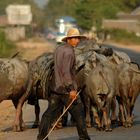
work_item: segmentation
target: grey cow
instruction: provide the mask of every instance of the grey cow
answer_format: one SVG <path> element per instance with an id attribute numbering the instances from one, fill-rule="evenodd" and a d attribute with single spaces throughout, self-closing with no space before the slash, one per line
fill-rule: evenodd
<path id="1" fill-rule="evenodd" d="M 27 62 L 24 61 L 20 59 L 16 58 L 10 58 L 12 59 L 4 58 L 0 58 L 0 92 L 0 102 L 2 102 L 4 100 L 12 100 L 13 103 L 16 109 L 16 115 L 14 125 L 14 130 L 17 131 L 21 130 L 22 128 L 23 123 L 22 116 L 22 112 L 18 118 L 17 119 L 18 112 L 17 108 L 19 101 L 21 97 L 24 93 L 26 90 L 26 89 L 28 82 L 28 66 Z"/>
<path id="2" fill-rule="evenodd" d="M 33 127 L 37 127 L 39 124 L 39 117 L 40 109 L 38 101 L 40 99 L 48 99 L 49 95 L 49 78 L 51 78 L 52 71 L 53 65 L 53 54 L 51 53 L 43 53 L 43 54 L 39 56 L 35 59 L 30 62 L 29 65 L 29 80 L 28 85 L 26 91 L 23 95 L 20 100 L 17 108 L 19 113 L 18 115 L 17 113 L 17 120 L 21 114 L 22 107 L 25 101 L 28 99 L 28 103 L 32 105 L 35 105 L 35 112 L 36 118 Z"/>
<path id="3" fill-rule="evenodd" d="M 103 129 L 104 124 L 105 126 L 105 131 L 112 131 L 111 124 L 111 116 L 110 118 L 111 112 L 111 105 L 113 100 L 116 95 L 118 84 L 116 78 L 117 80 L 116 74 L 112 69 L 111 65 L 105 57 L 103 55 L 102 58 L 107 60 L 102 62 L 100 59 L 100 61 L 96 60 L 95 67 L 90 70 L 88 74 L 87 72 L 86 85 L 87 89 L 86 94 L 90 99 L 91 100 L 91 104 L 93 107 L 93 115 L 96 123 L 99 130 Z"/>
<path id="4" fill-rule="evenodd" d="M 120 71 L 118 75 L 119 85 L 119 91 L 117 97 L 120 112 L 119 113 L 119 120 L 121 124 L 125 127 L 131 127 L 133 123 L 133 111 L 136 100 L 140 92 L 140 70 L 137 64 L 133 63 L 126 64 L 120 65 L 118 66 L 118 70 Z"/>
<path id="5" fill-rule="evenodd" d="M 104 124 L 105 125 L 105 131 L 112 131 L 111 126 L 110 111 L 111 113 L 111 104 L 114 97 L 115 97 L 116 89 L 115 77 L 113 72 L 112 69 L 108 68 L 109 67 L 104 67 L 100 65 L 98 65 L 89 75 L 88 79 L 87 80 L 87 91 L 88 89 L 87 95 L 88 93 L 90 98 L 91 98 L 93 106 L 94 106 L 93 113 L 94 113 L 95 121 L 97 124 L 99 129 L 103 129 Z M 99 112 L 101 114 L 101 118 L 99 114 Z M 103 118 L 104 120 L 102 120 Z M 104 123 L 102 122 L 104 121 Z"/>

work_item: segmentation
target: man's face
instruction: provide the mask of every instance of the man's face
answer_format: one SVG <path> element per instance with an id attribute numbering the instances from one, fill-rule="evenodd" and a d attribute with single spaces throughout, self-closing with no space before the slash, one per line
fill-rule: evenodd
<path id="1" fill-rule="evenodd" d="M 73 38 L 68 38 L 67 40 L 68 44 L 69 44 L 74 47 L 75 47 L 79 44 L 80 40 L 80 38 L 76 37 L 71 37 Z"/>

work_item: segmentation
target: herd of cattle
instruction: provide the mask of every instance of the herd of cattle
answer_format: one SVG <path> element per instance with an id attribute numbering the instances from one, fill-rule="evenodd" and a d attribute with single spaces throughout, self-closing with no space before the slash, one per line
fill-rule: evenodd
<path id="1" fill-rule="evenodd" d="M 76 67 L 77 69 L 76 78 L 78 86 L 78 89 L 82 89 L 80 95 L 82 99 L 83 103 L 85 107 L 85 111 L 87 126 L 90 127 L 92 121 L 90 115 L 92 111 L 96 125 L 99 130 L 112 131 L 111 121 L 112 122 L 116 120 L 120 123 L 125 127 L 131 127 L 133 123 L 133 113 L 134 105 L 139 93 L 140 89 L 140 70 L 137 64 L 132 62 L 127 54 L 123 52 L 119 52 L 111 49 L 98 46 L 93 40 L 86 40 L 81 43 L 75 50 L 76 56 Z M 13 127 L 14 131 L 22 131 L 24 123 L 22 117 L 22 106 L 27 99 L 29 104 L 35 105 L 36 121 L 35 119 L 34 125 L 38 125 L 39 121 L 39 115 L 40 109 L 38 99 L 48 99 L 50 94 L 49 89 L 49 82 L 52 77 L 53 73 L 53 68 L 54 64 L 53 59 L 53 53 L 44 53 L 35 59 L 29 62 L 16 57 L 10 58 L 0 58 L 0 101 L 11 99 L 16 109 L 15 121 Z M 117 106 L 116 102 L 118 102 L 118 113 L 116 110 Z"/>

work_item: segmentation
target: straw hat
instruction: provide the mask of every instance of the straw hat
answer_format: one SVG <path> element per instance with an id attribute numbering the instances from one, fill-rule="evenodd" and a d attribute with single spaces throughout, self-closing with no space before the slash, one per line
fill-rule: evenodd
<path id="1" fill-rule="evenodd" d="M 67 36 L 62 39 L 62 41 L 66 41 L 68 38 L 77 37 L 81 38 L 82 39 L 86 39 L 87 37 L 83 35 L 80 35 L 80 33 L 78 29 L 76 28 L 70 28 L 67 33 Z"/>

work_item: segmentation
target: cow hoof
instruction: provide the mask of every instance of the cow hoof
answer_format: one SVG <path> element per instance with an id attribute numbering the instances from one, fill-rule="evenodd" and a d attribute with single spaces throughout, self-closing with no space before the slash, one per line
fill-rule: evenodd
<path id="1" fill-rule="evenodd" d="M 87 124 L 87 128 L 91 128 L 92 127 L 91 124 Z"/>
<path id="2" fill-rule="evenodd" d="M 38 128 L 39 126 L 39 124 L 38 123 L 34 123 L 32 127 L 33 128 Z"/>
<path id="3" fill-rule="evenodd" d="M 132 127 L 132 124 L 130 123 L 129 122 L 128 127 Z"/>
<path id="4" fill-rule="evenodd" d="M 57 126 L 53 129 L 55 130 L 62 129 L 62 126 Z"/>
<path id="5" fill-rule="evenodd" d="M 124 126 L 123 123 L 124 122 L 118 121 L 118 126 Z"/>
<path id="6" fill-rule="evenodd" d="M 58 129 L 62 129 L 62 127 L 63 127 L 61 122 L 59 122 L 55 127 L 54 129 L 57 130 Z"/>
<path id="7" fill-rule="evenodd" d="M 24 130 L 19 126 L 14 126 L 13 129 L 14 132 L 19 132 Z"/>
<path id="8" fill-rule="evenodd" d="M 96 130 L 98 131 L 102 131 L 105 130 L 101 127 L 97 127 Z"/>
<path id="9" fill-rule="evenodd" d="M 123 126 L 126 128 L 128 128 L 129 127 L 128 123 L 125 122 Z"/>
<path id="10" fill-rule="evenodd" d="M 133 124 L 127 123 L 123 126 L 126 128 L 129 128 L 133 126 L 131 125 Z"/>
<path id="11" fill-rule="evenodd" d="M 16 132 L 16 126 L 13 127 L 13 132 Z"/>
<path id="12" fill-rule="evenodd" d="M 25 123 L 23 121 L 21 127 L 23 129 L 25 129 Z"/>
<path id="13" fill-rule="evenodd" d="M 106 128 L 105 131 L 108 132 L 112 132 L 112 129 L 110 128 Z"/>
<path id="14" fill-rule="evenodd" d="M 111 124 L 115 124 L 113 125 L 117 124 L 117 120 L 111 120 Z"/>

